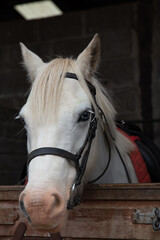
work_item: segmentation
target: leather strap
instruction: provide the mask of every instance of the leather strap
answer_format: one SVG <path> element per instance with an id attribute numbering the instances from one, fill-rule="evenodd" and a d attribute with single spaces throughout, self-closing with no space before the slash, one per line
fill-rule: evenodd
<path id="1" fill-rule="evenodd" d="M 59 232 L 58 233 L 54 233 L 50 234 L 51 238 L 49 239 L 54 240 L 61 240 L 62 239 Z"/>
<path id="2" fill-rule="evenodd" d="M 32 151 L 28 156 L 28 164 L 30 163 L 32 159 L 38 156 L 49 155 L 54 155 L 66 158 L 70 160 L 74 161 L 75 165 L 76 165 L 76 169 L 80 168 L 79 167 L 78 157 L 77 154 L 73 154 L 65 150 L 57 148 L 49 147 L 43 147 Z"/>
<path id="3" fill-rule="evenodd" d="M 85 79 L 86 82 L 90 90 L 91 94 L 95 97 L 96 93 L 96 87 L 95 89 L 94 85 L 92 85 L 89 81 Z M 78 80 L 78 78 L 76 74 L 74 73 L 67 72 L 65 76 L 66 78 L 70 78 L 73 79 Z"/>
<path id="4" fill-rule="evenodd" d="M 73 79 L 78 80 L 78 78 L 76 74 L 75 73 L 67 72 L 65 76 L 65 78 L 69 78 Z"/>
<path id="5" fill-rule="evenodd" d="M 15 231 L 13 236 L 13 240 L 23 240 L 24 235 L 27 229 L 27 227 L 25 223 L 24 222 L 20 222 Z"/>

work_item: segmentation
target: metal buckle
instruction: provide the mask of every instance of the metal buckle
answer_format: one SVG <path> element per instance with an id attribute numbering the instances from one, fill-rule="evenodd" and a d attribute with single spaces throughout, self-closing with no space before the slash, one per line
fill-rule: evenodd
<path id="1" fill-rule="evenodd" d="M 81 198 L 79 193 L 80 187 L 80 185 L 77 185 L 77 187 L 75 182 L 74 182 L 71 188 L 70 193 L 70 199 L 68 201 L 67 205 L 67 209 L 70 210 L 77 206 L 77 205 L 81 203 Z"/>

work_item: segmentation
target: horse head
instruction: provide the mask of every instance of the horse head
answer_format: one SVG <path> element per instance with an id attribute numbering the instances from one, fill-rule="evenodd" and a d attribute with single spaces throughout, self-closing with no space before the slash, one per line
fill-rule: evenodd
<path id="1" fill-rule="evenodd" d="M 23 119 L 25 128 L 27 133 L 27 146 L 29 155 L 28 170 L 28 182 L 20 196 L 20 208 L 32 226 L 42 230 L 56 232 L 60 231 L 66 219 L 68 203 L 73 203 L 72 198 L 75 202 L 75 197 L 71 196 L 74 192 L 77 185 L 81 186 L 78 192 L 82 189 L 83 182 L 88 181 L 84 170 L 88 171 L 89 167 L 86 162 L 81 165 L 84 160 L 83 155 L 88 156 L 91 145 L 92 140 L 95 134 L 96 128 L 95 114 L 96 108 L 93 91 L 95 90 L 92 82 L 94 73 L 97 69 L 100 53 L 100 41 L 97 33 L 93 39 L 77 59 L 61 58 L 57 58 L 48 63 L 44 63 L 41 58 L 29 50 L 21 43 L 21 47 L 24 65 L 27 71 L 31 85 L 31 89 L 26 103 L 22 108 L 18 117 Z M 79 169 L 84 167 L 83 171 Z"/>

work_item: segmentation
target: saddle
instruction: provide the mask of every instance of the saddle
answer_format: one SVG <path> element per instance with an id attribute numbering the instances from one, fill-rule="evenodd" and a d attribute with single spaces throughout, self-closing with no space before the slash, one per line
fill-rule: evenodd
<path id="1" fill-rule="evenodd" d="M 125 134 L 127 134 L 129 139 L 132 138 L 132 139 L 138 148 L 139 151 L 142 157 L 147 169 L 151 179 L 151 182 L 160 182 L 160 149 L 155 145 L 151 139 L 141 132 L 140 128 L 135 125 L 123 123 L 124 122 L 117 122 L 117 125 L 118 129 L 122 130 Z"/>

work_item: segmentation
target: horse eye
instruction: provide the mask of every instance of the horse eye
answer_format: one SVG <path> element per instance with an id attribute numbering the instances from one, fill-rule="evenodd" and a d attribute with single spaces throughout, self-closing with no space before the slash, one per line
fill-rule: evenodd
<path id="1" fill-rule="evenodd" d="M 82 121 L 86 121 L 89 120 L 90 116 L 90 112 L 88 111 L 84 111 L 81 115 L 78 120 L 78 122 Z"/>

